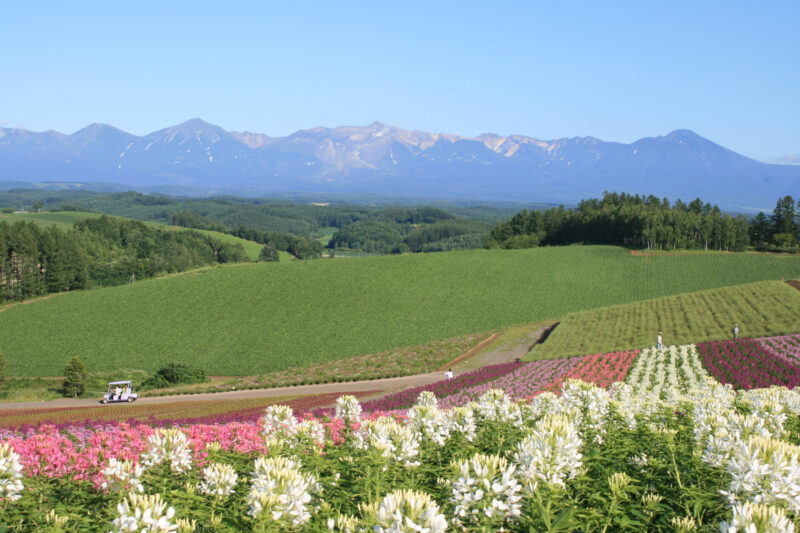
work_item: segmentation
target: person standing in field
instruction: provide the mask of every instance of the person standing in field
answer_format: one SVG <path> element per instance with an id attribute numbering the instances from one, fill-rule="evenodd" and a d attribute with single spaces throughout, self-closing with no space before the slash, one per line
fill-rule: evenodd
<path id="1" fill-rule="evenodd" d="M 656 348 L 658 349 L 662 348 L 663 344 L 663 341 L 662 332 L 659 331 L 658 334 L 657 339 L 657 343 Z"/>
<path id="2" fill-rule="evenodd" d="M 735 323 L 733 330 L 733 340 L 737 340 L 738 338 L 739 328 L 738 323 Z"/>
<path id="3" fill-rule="evenodd" d="M 448 369 L 445 373 L 445 379 L 449 381 L 450 380 L 452 380 L 454 376 L 452 369 Z"/>

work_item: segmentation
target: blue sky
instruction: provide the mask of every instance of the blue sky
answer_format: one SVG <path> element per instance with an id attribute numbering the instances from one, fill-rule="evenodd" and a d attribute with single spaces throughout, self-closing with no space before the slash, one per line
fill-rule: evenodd
<path id="1" fill-rule="evenodd" d="M 767 162 L 800 162 L 800 2 L 678 2 L 304 2 L 133 2 L 16 2 L 0 0 L 0 126 L 71 133 L 93 122 L 108 123 L 138 135 L 199 117 L 230 130 L 245 130 L 281 136 L 303 128 L 382 122 L 406 128 L 471 136 L 486 132 L 527 135 L 543 139 L 589 135 L 623 143 L 685 127 L 736 151 Z"/>

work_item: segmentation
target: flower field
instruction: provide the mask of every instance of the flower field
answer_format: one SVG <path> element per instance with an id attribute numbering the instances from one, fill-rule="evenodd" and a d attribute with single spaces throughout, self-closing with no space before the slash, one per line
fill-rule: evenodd
<path id="1" fill-rule="evenodd" d="M 800 364 L 800 334 L 789 335 L 773 337 L 769 337 L 757 339 L 760 344 L 769 352 L 774 354 L 794 364 Z"/>
<path id="2" fill-rule="evenodd" d="M 780 385 L 793 388 L 800 384 L 800 361 L 791 362 L 785 358 L 780 356 L 778 351 L 772 348 L 769 343 L 751 339 L 743 339 L 735 341 L 719 341 L 698 344 L 698 349 L 703 357 L 703 362 L 713 377 L 724 384 L 729 383 L 736 388 L 752 389 Z"/>
<path id="3" fill-rule="evenodd" d="M 593 383 L 598 386 L 605 388 L 616 382 L 624 380 L 633 362 L 641 350 L 632 350 L 630 351 L 605 353 L 584 356 L 580 361 L 560 378 L 542 389 L 555 392 L 559 390 L 562 383 L 571 378 Z"/>
<path id="4" fill-rule="evenodd" d="M 493 380 L 470 387 L 464 389 L 441 399 L 442 406 L 448 408 L 461 406 L 476 400 L 488 390 L 495 389 L 504 391 L 506 395 L 513 399 L 522 398 L 534 395 L 543 387 L 549 384 L 571 369 L 579 360 L 575 358 L 570 358 L 524 363 L 518 368 Z"/>
<path id="5" fill-rule="evenodd" d="M 460 531 L 724 531 L 793 531 L 800 522 L 800 389 L 782 387 L 739 389 L 721 383 L 702 365 L 706 348 L 687 345 L 523 364 L 474 376 L 461 382 L 467 395 L 437 384 L 416 392 L 413 404 L 388 414 L 365 408 L 352 395 L 339 398 L 329 415 L 297 414 L 289 406 L 271 405 L 256 420 L 178 423 L 168 427 L 124 423 L 30 429 L 0 432 L 0 521 L 7 531 L 194 531 L 426 532 Z M 558 395 L 540 389 L 558 382 Z M 762 340 L 740 345 L 763 347 Z"/>

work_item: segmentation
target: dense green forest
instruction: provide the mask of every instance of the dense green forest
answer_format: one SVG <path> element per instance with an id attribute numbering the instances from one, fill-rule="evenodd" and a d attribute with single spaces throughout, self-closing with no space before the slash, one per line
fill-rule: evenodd
<path id="1" fill-rule="evenodd" d="M 323 250 L 323 245 L 317 240 L 293 234 L 259 230 L 240 225 L 232 229 L 226 227 L 221 223 L 212 218 L 188 211 L 180 211 L 170 216 L 170 224 L 187 228 L 211 230 L 226 233 L 251 241 L 263 244 L 267 247 L 272 248 L 290 253 L 299 259 L 315 259 L 321 257 Z"/>
<path id="2" fill-rule="evenodd" d="M 349 249 L 380 253 L 427 252 L 479 248 L 485 239 L 490 227 L 488 223 L 460 218 L 440 209 L 425 207 L 420 208 L 386 209 L 371 213 L 358 220 L 345 225 L 333 234 L 327 246 L 332 249 Z"/>
<path id="3" fill-rule="evenodd" d="M 265 244 L 270 243 L 278 249 L 306 259 L 319 257 L 325 251 L 318 237 L 333 232 L 337 239 L 329 248 L 376 253 L 438 251 L 481 247 L 493 224 L 508 217 L 515 211 L 500 207 L 450 205 L 446 208 L 420 208 L 328 203 L 300 203 L 269 199 L 240 198 L 224 196 L 209 198 L 180 198 L 131 192 L 119 193 L 103 193 L 87 191 L 51 191 L 12 189 L 0 192 L 0 205 L 28 209 L 35 205 L 44 210 L 72 210 L 89 211 L 144 220 L 152 220 L 190 228 L 220 231 Z"/>
<path id="4" fill-rule="evenodd" d="M 172 231 L 153 227 L 139 221 L 103 216 L 97 219 L 89 219 L 76 222 L 74 228 L 64 231 L 53 226 L 43 227 L 35 223 L 21 221 L 11 224 L 0 222 L 0 301 L 21 300 L 50 293 L 100 286 L 118 285 L 134 279 L 143 279 L 166 273 L 172 273 L 211 264 L 248 261 L 241 244 L 234 246 L 196 232 L 188 231 Z"/>
<path id="5" fill-rule="evenodd" d="M 678 199 L 673 205 L 666 199 L 614 193 L 606 193 L 602 199 L 583 200 L 576 209 L 569 210 L 562 207 L 538 211 L 523 211 L 514 215 L 509 221 L 500 223 L 492 229 L 485 243 L 486 248 L 529 248 L 541 245 L 561 245 L 581 242 L 589 244 L 611 244 L 639 248 L 662 250 L 682 249 L 744 251 L 750 243 L 748 220 L 742 215 L 732 216 L 721 212 L 719 208 L 697 199 L 687 204 Z"/>

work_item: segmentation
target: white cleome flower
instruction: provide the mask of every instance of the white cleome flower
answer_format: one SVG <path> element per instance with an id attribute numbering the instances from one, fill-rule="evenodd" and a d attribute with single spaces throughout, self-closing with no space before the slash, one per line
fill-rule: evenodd
<path id="1" fill-rule="evenodd" d="M 490 389 L 483 394 L 479 399 L 476 407 L 476 411 L 483 420 L 492 421 L 497 421 L 510 423 L 517 427 L 522 427 L 523 423 L 522 413 L 517 403 L 511 401 L 502 389 Z"/>
<path id="2" fill-rule="evenodd" d="M 144 471 L 144 467 L 139 464 L 135 465 L 131 462 L 126 460 L 120 461 L 115 458 L 110 458 L 107 466 L 100 472 L 104 479 L 102 485 L 104 489 L 117 492 L 123 490 L 128 490 L 138 492 L 143 492 L 144 488 L 140 479 Z"/>
<path id="3" fill-rule="evenodd" d="M 0 447 L 0 498 L 4 500 L 15 501 L 22 497 L 19 493 L 24 489 L 22 481 L 23 477 L 22 471 L 23 467 L 19 460 L 19 456 L 9 444 L 2 444 Z"/>
<path id="4" fill-rule="evenodd" d="M 447 522 L 443 514 L 439 513 L 439 507 L 428 494 L 411 490 L 398 490 L 386 495 L 381 502 L 361 507 L 362 513 L 365 517 L 366 525 L 371 526 L 373 533 L 443 533 L 447 528 Z"/>
<path id="5" fill-rule="evenodd" d="M 297 420 L 294 416 L 292 408 L 285 405 L 271 405 L 266 408 L 266 413 L 261 419 L 264 437 L 282 437 L 284 438 L 293 436 L 296 431 L 297 424 Z"/>
<path id="6" fill-rule="evenodd" d="M 787 518 L 783 509 L 766 505 L 747 502 L 742 504 L 734 505 L 731 523 L 721 522 L 720 527 L 721 533 L 795 533 L 794 524 Z"/>
<path id="7" fill-rule="evenodd" d="M 438 407 L 438 400 L 435 394 L 431 391 L 422 391 L 418 396 L 417 400 L 415 405 L 419 406 L 423 406 Z"/>
<path id="8" fill-rule="evenodd" d="M 203 470 L 203 477 L 199 485 L 199 489 L 202 493 L 220 498 L 225 497 L 233 493 L 237 484 L 238 476 L 230 464 L 220 463 L 213 463 Z"/>
<path id="9" fill-rule="evenodd" d="M 450 433 L 449 418 L 436 405 L 424 404 L 417 404 L 408 410 L 407 414 L 408 418 L 407 426 L 420 433 L 423 439 L 428 439 L 440 446 L 443 446 L 449 437 Z"/>
<path id="10" fill-rule="evenodd" d="M 321 490 L 313 476 L 300 472 L 300 462 L 291 458 L 279 457 L 261 457 L 255 460 L 255 467 L 252 473 L 251 488 L 248 498 L 250 507 L 248 514 L 254 518 L 275 522 L 293 527 L 307 522 L 311 516 L 309 505 L 312 500 L 312 492 L 317 492 Z"/>
<path id="11" fill-rule="evenodd" d="M 445 411 L 445 414 L 449 420 L 448 423 L 451 432 L 462 434 L 468 441 L 472 442 L 476 435 L 477 428 L 473 409 L 469 406 L 457 407 Z"/>
<path id="12" fill-rule="evenodd" d="M 592 383 L 571 379 L 566 381 L 562 387 L 562 393 L 561 400 L 567 410 L 572 409 L 579 411 L 582 415 L 581 426 L 594 433 L 596 441 L 602 443 L 602 436 L 605 432 L 605 424 L 609 413 L 610 397 L 609 392 Z"/>
<path id="13" fill-rule="evenodd" d="M 336 405 L 335 416 L 350 422 L 358 421 L 362 412 L 362 408 L 357 398 L 351 395 L 344 395 L 337 398 Z"/>
<path id="14" fill-rule="evenodd" d="M 164 462 L 169 462 L 170 468 L 174 473 L 185 473 L 192 469 L 192 454 L 185 434 L 179 428 L 161 428 L 148 438 L 149 448 L 142 456 L 142 464 L 148 467 L 156 466 Z"/>
<path id="15" fill-rule="evenodd" d="M 420 464 L 417 458 L 419 454 L 422 435 L 411 427 L 400 424 L 390 418 L 382 417 L 376 420 L 363 422 L 359 436 L 365 443 L 379 451 L 382 457 L 402 462 L 407 466 L 416 466 Z"/>
<path id="16" fill-rule="evenodd" d="M 310 447 L 317 449 L 324 447 L 325 437 L 325 430 L 323 425 L 317 420 L 304 420 L 297 423 L 294 435 L 288 441 L 290 448 L 299 447 Z"/>
<path id="17" fill-rule="evenodd" d="M 452 496 L 449 500 L 455 504 L 453 522 L 462 528 L 500 526 L 507 521 L 516 519 L 521 513 L 520 495 L 521 487 L 514 476 L 515 466 L 505 459 L 495 455 L 476 454 L 470 460 L 453 463 Z"/>
<path id="18" fill-rule="evenodd" d="M 727 470 L 732 478 L 728 495 L 732 504 L 741 500 L 780 506 L 796 513 L 800 510 L 800 447 L 780 440 L 754 436 L 745 441 L 740 441 L 735 449 Z"/>
<path id="19" fill-rule="evenodd" d="M 575 426 L 568 417 L 561 415 L 550 415 L 537 422 L 531 433 L 517 445 L 513 458 L 518 467 L 516 472 L 529 491 L 533 492 L 541 482 L 554 487 L 565 488 L 565 480 L 576 477 L 582 465 L 582 456 L 580 452 L 582 441 Z"/>
<path id="20" fill-rule="evenodd" d="M 128 497 L 118 504 L 117 509 L 119 515 L 112 523 L 113 533 L 120 533 L 135 532 L 139 533 L 162 532 L 173 532 L 178 530 L 178 524 L 173 522 L 175 512 L 173 508 L 166 505 L 159 494 L 153 495 L 144 495 L 132 493 Z"/>

